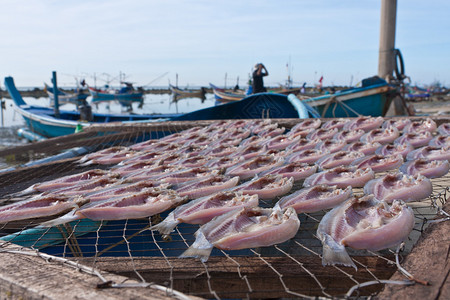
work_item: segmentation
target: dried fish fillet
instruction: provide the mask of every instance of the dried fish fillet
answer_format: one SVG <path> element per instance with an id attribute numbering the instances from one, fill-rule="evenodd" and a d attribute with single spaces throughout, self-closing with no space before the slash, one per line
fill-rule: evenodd
<path id="1" fill-rule="evenodd" d="M 275 204 L 274 209 L 283 209 L 287 207 L 293 207 L 297 213 L 310 213 L 332 208 L 338 205 L 352 196 L 352 188 L 348 187 L 344 189 L 340 189 L 335 186 L 321 185 L 314 185 L 316 186 L 301 189 L 289 195 L 283 197 Z"/>
<path id="2" fill-rule="evenodd" d="M 255 207 L 249 208 L 248 207 L 241 209 L 232 211 L 217 217 L 204 225 L 195 233 L 196 239 L 193 244 L 179 257 L 195 257 L 199 258 L 205 263 L 208 259 L 213 247 L 224 250 L 234 250 L 258 247 L 270 246 L 284 242 L 294 237 L 299 228 L 300 224 L 297 214 L 294 209 L 290 207 L 284 210 L 277 210 Z"/>
<path id="3" fill-rule="evenodd" d="M 323 245 L 322 265 L 329 265 L 340 264 L 357 268 L 345 249 L 346 246 L 356 249 L 363 249 L 376 251 L 396 246 L 408 237 L 414 226 L 414 215 L 412 209 L 401 201 L 394 200 L 390 207 L 386 202 L 377 200 L 373 195 L 368 195 L 361 197 L 355 197 L 345 202 L 326 213 L 320 222 L 318 227 L 317 234 Z"/>
<path id="4" fill-rule="evenodd" d="M 243 207 L 251 207 L 258 206 L 258 195 L 245 195 L 238 192 L 222 191 L 212 195 L 206 196 L 189 202 L 178 207 L 174 210 L 160 223 L 151 227 L 152 230 L 156 230 L 165 235 L 169 235 L 179 223 L 198 224 L 205 224 L 215 217 L 236 209 L 239 209 Z"/>
<path id="5" fill-rule="evenodd" d="M 303 186 L 307 187 L 319 184 L 335 185 L 340 188 L 346 188 L 347 186 L 358 187 L 363 187 L 367 182 L 375 177 L 373 170 L 369 168 L 359 169 L 354 166 L 346 167 L 348 166 L 341 166 L 335 168 L 316 173 L 312 175 L 305 179 Z"/>
<path id="6" fill-rule="evenodd" d="M 419 201 L 428 197 L 432 192 L 432 185 L 429 179 L 419 174 L 415 176 L 408 175 L 398 172 L 394 172 L 385 175 L 379 178 L 369 181 L 364 187 L 364 194 L 373 194 L 378 200 L 382 200 L 390 203 L 395 200 L 401 200 L 405 202 Z"/>
<path id="7" fill-rule="evenodd" d="M 5 223 L 13 221 L 42 217 L 46 217 L 56 215 L 78 207 L 86 202 L 82 198 L 70 199 L 68 197 L 53 195 L 48 195 L 46 196 L 41 196 L 0 207 L 0 223 Z"/>

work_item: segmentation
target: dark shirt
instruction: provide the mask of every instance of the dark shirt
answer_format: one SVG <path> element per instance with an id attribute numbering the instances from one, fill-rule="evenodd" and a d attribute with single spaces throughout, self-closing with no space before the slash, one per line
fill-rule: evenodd
<path id="1" fill-rule="evenodd" d="M 266 88 L 264 86 L 263 77 L 268 75 L 266 74 L 268 73 L 262 72 L 261 71 L 260 75 L 257 74 L 258 70 L 255 70 L 253 73 L 252 91 L 253 93 L 257 93 L 266 92 Z"/>

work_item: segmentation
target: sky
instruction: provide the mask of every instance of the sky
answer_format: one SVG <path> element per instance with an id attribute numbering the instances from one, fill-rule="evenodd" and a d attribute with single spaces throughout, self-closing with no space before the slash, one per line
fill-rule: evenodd
<path id="1" fill-rule="evenodd" d="M 13 76 L 18 87 L 43 87 L 44 81 L 49 83 L 53 71 L 57 72 L 59 86 L 74 86 L 77 78 L 84 78 L 90 84 L 100 86 L 122 74 L 126 80 L 143 87 L 164 86 L 178 82 L 179 87 L 208 86 L 210 82 L 222 86 L 246 85 L 253 66 L 259 62 L 264 63 L 270 74 L 264 79 L 267 86 L 285 84 L 289 74 L 296 85 L 314 86 L 322 75 L 324 85 L 355 85 L 363 79 L 378 74 L 378 61 L 381 0 L 226 0 L 89 0 L 0 0 L 0 76 Z M 425 85 L 436 83 L 450 87 L 450 0 L 397 0 L 396 48 L 400 49 L 405 63 L 405 72 L 412 84 Z"/>

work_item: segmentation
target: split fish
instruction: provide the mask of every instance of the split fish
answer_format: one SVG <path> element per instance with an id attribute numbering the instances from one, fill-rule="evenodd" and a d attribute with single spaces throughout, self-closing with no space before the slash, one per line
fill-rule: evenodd
<path id="1" fill-rule="evenodd" d="M 383 117 L 378 117 L 363 116 L 353 119 L 344 125 L 342 129 L 351 131 L 358 130 L 362 130 L 366 132 L 367 132 L 373 129 L 378 128 L 382 125 L 384 121 Z"/>
<path id="2" fill-rule="evenodd" d="M 375 154 L 363 157 L 354 160 L 351 165 L 355 166 L 359 169 L 366 168 L 371 168 L 375 172 L 381 172 L 396 169 L 403 164 L 403 157 L 401 154 L 391 155 L 382 155 Z"/>
<path id="3" fill-rule="evenodd" d="M 150 229 L 159 231 L 161 234 L 166 235 L 170 234 L 179 223 L 198 224 L 205 224 L 215 217 L 236 209 L 239 209 L 243 207 L 251 207 L 258 206 L 258 195 L 245 195 L 238 192 L 222 191 L 217 193 L 194 200 L 180 206 L 174 210 L 160 223 L 151 227 Z"/>
<path id="4" fill-rule="evenodd" d="M 223 175 L 214 175 L 212 176 L 208 176 L 203 179 L 191 180 L 176 186 L 174 188 L 179 194 L 181 196 L 187 196 L 189 200 L 209 195 L 219 191 L 231 188 L 237 185 L 239 181 L 239 176 L 232 177 Z"/>
<path id="5" fill-rule="evenodd" d="M 86 202 L 85 200 L 80 198 L 70 199 L 67 197 L 56 195 L 49 195 L 43 196 L 34 197 L 28 200 L 25 200 L 0 207 L 0 223 L 5 223 L 13 221 L 29 219 L 33 218 L 46 217 L 56 215 L 78 207 Z"/>
<path id="6" fill-rule="evenodd" d="M 361 136 L 360 141 L 365 142 L 378 142 L 382 144 L 387 144 L 391 143 L 396 139 L 399 137 L 399 131 L 394 127 L 391 127 L 383 129 L 381 128 L 377 128 L 370 131 Z"/>
<path id="7" fill-rule="evenodd" d="M 376 142 L 366 142 L 356 141 L 344 147 L 343 150 L 350 151 L 356 151 L 361 152 L 366 155 L 374 154 L 378 148 L 382 146 L 380 143 Z"/>
<path id="8" fill-rule="evenodd" d="M 450 123 L 444 123 L 438 126 L 437 130 L 439 133 L 440 134 L 444 136 L 450 136 Z"/>
<path id="9" fill-rule="evenodd" d="M 424 119 L 426 120 L 412 121 L 410 124 L 406 125 L 403 131 L 407 133 L 416 133 L 426 131 L 432 133 L 437 129 L 437 125 L 432 119 L 428 118 Z"/>
<path id="10" fill-rule="evenodd" d="M 205 263 L 208 259 L 213 247 L 224 250 L 234 250 L 269 246 L 287 241 L 295 236 L 299 228 L 300 224 L 297 214 L 294 209 L 290 207 L 284 210 L 274 210 L 269 208 L 251 207 L 247 207 L 240 209 L 231 211 L 215 218 L 201 227 L 195 234 L 196 240 L 180 257 L 194 257 L 199 258 Z"/>
<path id="11" fill-rule="evenodd" d="M 367 182 L 375 177 L 373 170 L 369 168 L 359 169 L 354 166 L 342 166 L 316 173 L 306 178 L 303 184 L 304 187 L 309 187 L 314 185 L 319 184 L 335 185 L 340 188 L 346 188 L 347 186 L 356 187 L 363 187 Z"/>
<path id="12" fill-rule="evenodd" d="M 280 175 L 273 175 L 269 174 L 261 177 L 255 176 L 252 180 L 235 187 L 232 191 L 240 191 L 245 194 L 253 195 L 257 194 L 260 199 L 272 199 L 278 196 L 283 195 L 287 193 L 293 188 L 294 178 L 290 177 L 291 178 L 284 177 Z"/>
<path id="13" fill-rule="evenodd" d="M 45 227 L 50 227 L 81 219 L 87 218 L 93 220 L 119 220 L 141 218 L 148 217 L 165 211 L 186 201 L 186 197 L 179 196 L 176 192 L 172 190 L 155 187 L 156 188 L 146 188 L 137 193 L 111 198 L 107 200 L 95 202 L 91 202 L 80 207 L 57 219 L 40 224 Z"/>
<path id="14" fill-rule="evenodd" d="M 420 174 L 428 178 L 436 178 L 441 177 L 445 175 L 449 172 L 450 166 L 449 161 L 445 160 L 431 160 L 420 158 L 415 160 L 409 161 L 402 165 L 399 169 L 402 173 L 410 175 L 416 175 Z"/>
<path id="15" fill-rule="evenodd" d="M 427 145 L 433 137 L 431 133 L 427 131 L 422 131 L 424 132 L 412 133 L 405 133 L 400 136 L 396 139 L 394 140 L 394 144 L 402 144 L 407 143 L 414 147 L 415 148 L 421 147 Z"/>
<path id="16" fill-rule="evenodd" d="M 408 237 L 414 226 L 414 214 L 411 208 L 401 201 L 394 200 L 390 207 L 386 202 L 375 199 L 373 195 L 367 195 L 362 197 L 354 197 L 327 212 L 320 222 L 317 232 L 317 236 L 321 240 L 323 247 L 322 264 L 325 265 L 343 264 L 341 265 L 356 267 L 345 249 L 346 246 L 356 249 L 363 249 L 376 251 L 392 247 L 398 245 Z"/>
<path id="17" fill-rule="evenodd" d="M 52 180 L 34 184 L 28 188 L 21 192 L 14 194 L 19 196 L 21 195 L 25 195 L 40 192 L 44 192 L 51 191 L 66 187 L 74 187 L 83 182 L 86 182 L 95 178 L 107 175 L 108 171 L 103 170 L 99 169 L 92 169 L 94 170 L 89 170 L 81 173 L 70 175 L 65 176 Z"/>
<path id="18" fill-rule="evenodd" d="M 301 189 L 289 195 L 283 197 L 275 204 L 274 209 L 283 209 L 287 207 L 293 207 L 297 213 L 310 213 L 332 208 L 338 205 L 352 196 L 352 188 L 348 187 L 344 189 L 340 189 L 335 186 L 321 185 L 317 185 L 310 187 Z"/>
<path id="19" fill-rule="evenodd" d="M 419 201 L 426 198 L 432 194 L 432 184 L 430 180 L 424 176 L 419 174 L 414 176 L 404 174 L 400 172 L 393 172 L 385 175 L 379 178 L 369 181 L 364 187 L 364 194 L 373 194 L 378 200 L 382 200 L 390 203 L 394 200 L 400 200 L 407 202 Z"/>

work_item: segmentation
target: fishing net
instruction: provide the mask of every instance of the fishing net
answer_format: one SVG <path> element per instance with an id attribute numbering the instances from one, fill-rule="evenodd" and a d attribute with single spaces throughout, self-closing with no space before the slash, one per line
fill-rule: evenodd
<path id="1" fill-rule="evenodd" d="M 67 266 L 72 265 L 99 278 L 99 287 L 122 287 L 131 288 L 153 286 L 163 287 L 177 297 L 191 295 L 206 298 L 304 298 L 365 297 L 376 294 L 387 284 L 410 285 L 421 281 L 402 268 L 401 264 L 429 224 L 441 220 L 448 220 L 449 216 L 442 208 L 449 198 L 450 175 L 432 179 L 433 194 L 423 201 L 410 203 L 415 215 L 415 227 L 407 240 L 401 247 L 376 252 L 364 250 L 347 249 L 358 269 L 339 266 L 322 266 L 322 245 L 316 234 L 317 227 L 325 212 L 299 214 L 301 225 L 295 237 L 284 243 L 267 247 L 227 251 L 214 248 L 207 262 L 192 258 L 178 258 L 195 240 L 194 234 L 200 226 L 180 223 L 168 237 L 148 229 L 168 216 L 166 212 L 146 218 L 110 221 L 95 221 L 84 219 L 52 227 L 35 227 L 50 218 L 31 219 L 0 224 L 0 252 L 37 255 L 47 260 L 51 257 Z M 180 132 L 193 126 L 209 126 L 209 121 L 127 126 L 91 129 L 68 137 L 63 137 L 5 150 L 0 153 L 3 158 L 17 163 L 0 173 L 0 207 L 24 198 L 7 196 L 23 190 L 33 184 L 92 169 L 109 169 L 111 165 L 93 165 L 81 166 L 77 163 L 78 157 L 44 161 L 40 160 L 68 149 L 80 148 L 87 153 L 115 146 L 128 146 L 138 142 Z M 109 281 L 101 272 L 119 274 L 138 281 L 137 285 Z M 272 207 L 279 198 L 272 200 L 260 200 L 260 207 Z M 391 277 L 397 270 L 404 274 L 404 280 L 391 281 Z M 297 121 L 278 121 L 279 126 L 292 127 Z M 301 182 L 295 184 L 291 192 L 302 188 Z M 362 189 L 355 188 L 354 194 L 363 195 Z M 386 174 L 378 172 L 377 177 Z"/>

